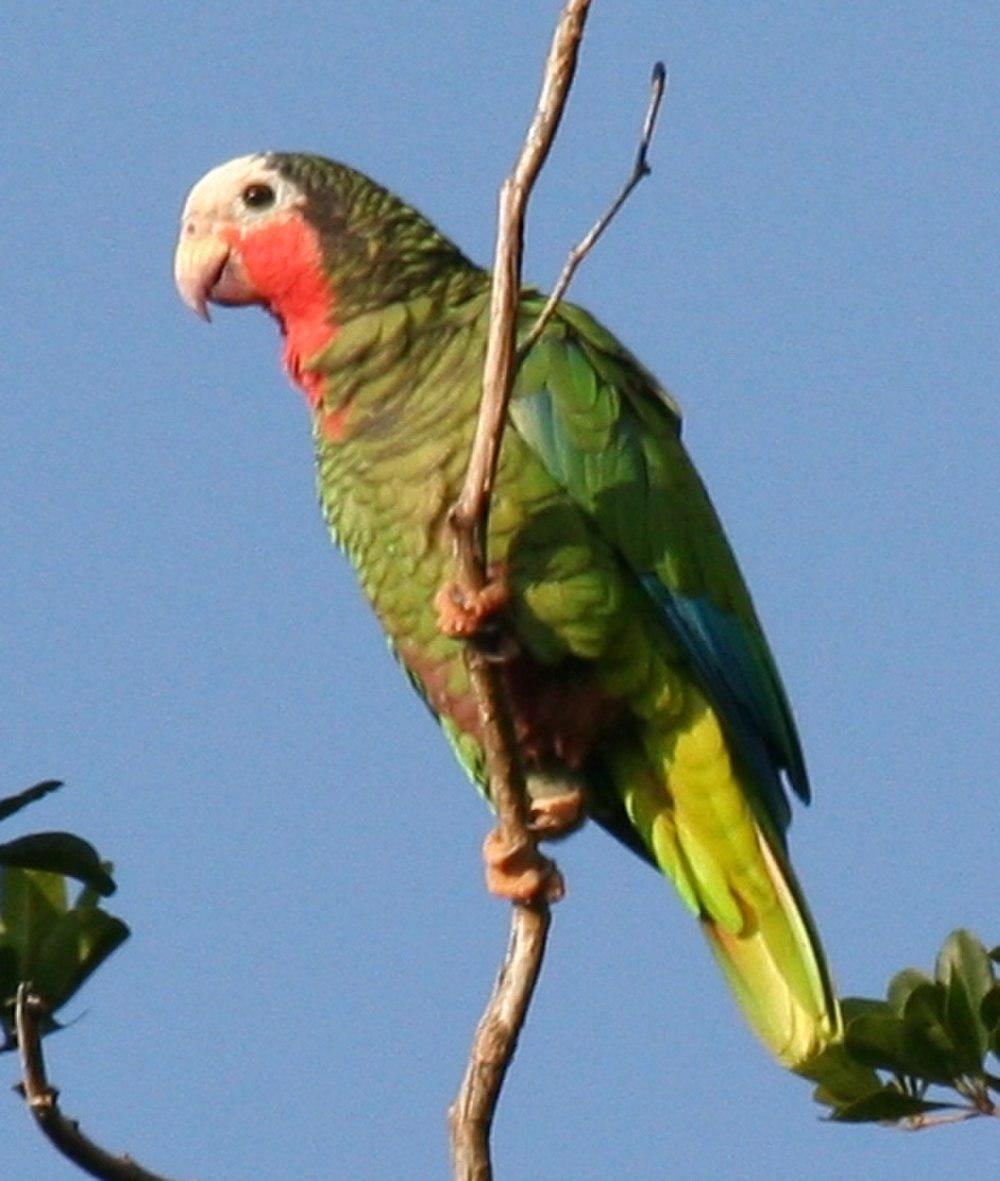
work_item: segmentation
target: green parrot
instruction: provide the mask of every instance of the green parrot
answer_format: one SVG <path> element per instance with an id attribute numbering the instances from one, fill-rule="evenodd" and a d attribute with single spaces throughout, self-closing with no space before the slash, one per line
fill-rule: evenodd
<path id="1" fill-rule="evenodd" d="M 174 275 L 183 300 L 207 319 L 207 304 L 264 306 L 284 335 L 284 366 L 309 403 L 320 500 L 332 537 L 347 554 L 406 674 L 438 720 L 470 778 L 487 794 L 479 715 L 469 686 L 461 636 L 499 612 L 509 641 L 500 659 L 539 832 L 555 836 L 588 816 L 668 877 L 698 921 L 753 1029 L 784 1065 L 800 1069 L 842 1033 L 838 1004 L 817 934 L 787 857 L 785 835 L 791 817 L 785 785 L 808 801 L 809 784 L 789 704 L 751 600 L 715 511 L 681 441 L 679 407 L 632 355 L 585 311 L 563 302 L 518 368 L 487 532 L 490 582 L 479 603 L 462 603 L 450 581 L 453 558 L 446 516 L 462 482 L 477 415 L 489 311 L 489 278 L 415 210 L 361 173 L 319 156 L 275 152 L 237 158 L 210 171 L 192 189 L 183 211 Z M 516 897 L 518 889 L 494 848 L 487 877 L 497 893 Z M 535 321 L 544 299 L 526 289 L 519 308 L 522 333 Z"/>

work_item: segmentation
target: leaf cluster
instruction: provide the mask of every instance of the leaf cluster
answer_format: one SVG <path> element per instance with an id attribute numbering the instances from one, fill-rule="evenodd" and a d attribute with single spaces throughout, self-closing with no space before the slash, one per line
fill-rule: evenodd
<path id="1" fill-rule="evenodd" d="M 60 1027 L 52 1016 L 130 934 L 127 925 L 101 908 L 100 899 L 116 890 L 108 866 L 88 842 L 68 832 L 38 832 L 0 843 L 0 1028 L 4 1039 L 0 1049 L 11 1049 L 15 1045 L 13 1011 L 18 984 L 28 981 L 46 1013 L 46 1032 Z M 62 786 L 58 780 L 46 780 L 13 796 L 0 799 L 0 822 Z M 70 899 L 67 877 L 82 883 L 79 891 Z"/>
<path id="2" fill-rule="evenodd" d="M 913 967 L 898 972 L 889 983 L 886 999 L 845 998 L 841 1004 L 845 1027 L 844 1039 L 815 1062 L 807 1073 L 819 1083 L 814 1098 L 831 1108 L 831 1119 L 843 1122 L 881 1122 L 916 1128 L 982 1115 L 1000 1115 L 1000 1077 L 989 1068 L 1000 1058 L 1000 986 L 994 965 L 1000 958 L 1000 947 L 991 952 L 969 931 L 959 929 L 949 934 L 937 958 L 933 977 Z"/>

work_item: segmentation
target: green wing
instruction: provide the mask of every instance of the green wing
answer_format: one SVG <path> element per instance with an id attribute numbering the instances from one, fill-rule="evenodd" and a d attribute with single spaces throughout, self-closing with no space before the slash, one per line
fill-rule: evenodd
<path id="1" fill-rule="evenodd" d="M 781 684 L 747 591 L 714 510 L 680 440 L 680 411 L 647 372 L 583 311 L 563 305 L 519 370 L 510 412 L 514 428 L 631 574 L 640 616 L 658 620 L 652 629 L 636 623 L 641 640 L 626 658 L 655 669 L 660 695 L 633 700 L 635 728 L 618 736 L 605 751 L 613 784 L 633 828 L 695 914 L 750 1023 L 781 1061 L 799 1070 L 840 1034 L 839 1010 L 816 932 L 786 856 L 783 835 L 790 815 L 783 780 L 804 797 L 809 794 L 801 751 Z M 530 322 L 537 309 L 526 300 L 524 321 Z"/>
<path id="2" fill-rule="evenodd" d="M 800 746 L 783 687 L 748 593 L 714 509 L 680 439 L 680 409 L 618 342 L 582 310 L 564 304 L 525 360 L 517 376 L 511 418 L 516 430 L 634 573 L 679 642 L 749 772 L 750 784 L 779 833 L 790 819 L 783 778 L 806 800 L 810 794 Z M 525 321 L 530 324 L 537 308 L 526 300 Z"/>

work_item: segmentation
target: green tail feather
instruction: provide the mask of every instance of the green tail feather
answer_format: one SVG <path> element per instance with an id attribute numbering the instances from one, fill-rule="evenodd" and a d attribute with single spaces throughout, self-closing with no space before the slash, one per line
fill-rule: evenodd
<path id="1" fill-rule="evenodd" d="M 791 870 L 762 833 L 758 832 L 762 856 L 775 891 L 776 906 L 755 915 L 755 925 L 749 934 L 735 935 L 707 916 L 700 920 L 708 941 L 751 1027 L 784 1066 L 801 1071 L 822 1051 L 841 1038 L 842 1026 L 837 998 L 814 926 Z"/>

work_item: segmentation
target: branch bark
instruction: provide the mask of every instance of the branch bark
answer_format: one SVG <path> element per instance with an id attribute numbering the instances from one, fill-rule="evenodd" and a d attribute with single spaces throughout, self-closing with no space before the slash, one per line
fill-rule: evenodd
<path id="1" fill-rule="evenodd" d="M 517 162 L 501 188 L 489 327 L 479 417 L 462 492 L 449 516 L 455 547 L 457 584 L 471 598 L 485 586 L 487 520 L 515 368 L 517 314 L 520 294 L 525 212 L 529 195 L 553 142 L 572 82 L 590 0 L 567 0 L 560 16 L 547 59 L 537 107 Z M 509 946 L 492 994 L 476 1032 L 465 1077 L 449 1116 L 454 1174 L 457 1181 L 491 1181 L 489 1133 L 502 1082 L 516 1046 L 542 962 L 550 919 L 548 900 L 544 893 L 535 902 L 513 904 Z M 542 858 L 528 826 L 529 803 L 510 713 L 499 669 L 473 640 L 465 649 L 471 684 L 479 706 L 489 787 L 502 839 L 511 848 L 519 847 L 542 867 L 544 877 L 557 882 L 555 867 Z"/>
<path id="2" fill-rule="evenodd" d="M 548 903 L 535 905 L 515 904 L 512 908 L 510 935 L 506 954 L 490 997 L 476 1030 L 466 1071 L 456 1100 L 449 1113 L 455 1181 L 492 1181 L 490 1134 L 495 1111 L 507 1070 L 513 1058 L 542 964 L 551 918 Z"/>
<path id="3" fill-rule="evenodd" d="M 653 68 L 650 97 L 632 172 L 611 205 L 571 251 L 549 299 L 518 348 L 517 337 L 525 216 L 528 199 L 558 130 L 575 71 L 590 0 L 566 0 L 549 51 L 536 110 L 514 168 L 501 187 L 482 398 L 471 452 L 461 493 L 449 515 L 455 548 L 456 586 L 461 597 L 471 604 L 487 585 L 486 544 L 488 517 L 514 376 L 520 361 L 541 335 L 566 292 L 577 269 L 650 168 L 647 157 L 666 87 L 666 71 L 659 61 Z M 518 858 L 521 867 L 536 869 L 540 888 L 530 901 L 513 903 L 508 947 L 489 1001 L 477 1027 L 463 1081 L 449 1115 L 455 1181 L 491 1181 L 490 1132 L 502 1084 L 516 1048 L 542 965 L 551 918 L 549 904 L 562 896 L 562 880 L 554 864 L 540 854 L 529 824 L 530 805 L 511 715 L 499 666 L 476 634 L 466 646 L 466 660 L 480 715 L 489 794 L 497 814 L 500 842 Z"/>
<path id="4" fill-rule="evenodd" d="M 18 990 L 15 1007 L 15 1020 L 22 1071 L 21 1089 L 28 1107 L 39 1128 L 56 1149 L 87 1174 L 105 1181 L 169 1181 L 161 1175 L 150 1172 L 129 1157 L 112 1155 L 86 1136 L 75 1121 L 64 1115 L 58 1105 L 58 1091 L 48 1083 L 41 1043 L 39 1020 L 45 1010 L 31 993 L 29 984 L 22 983 Z"/>

